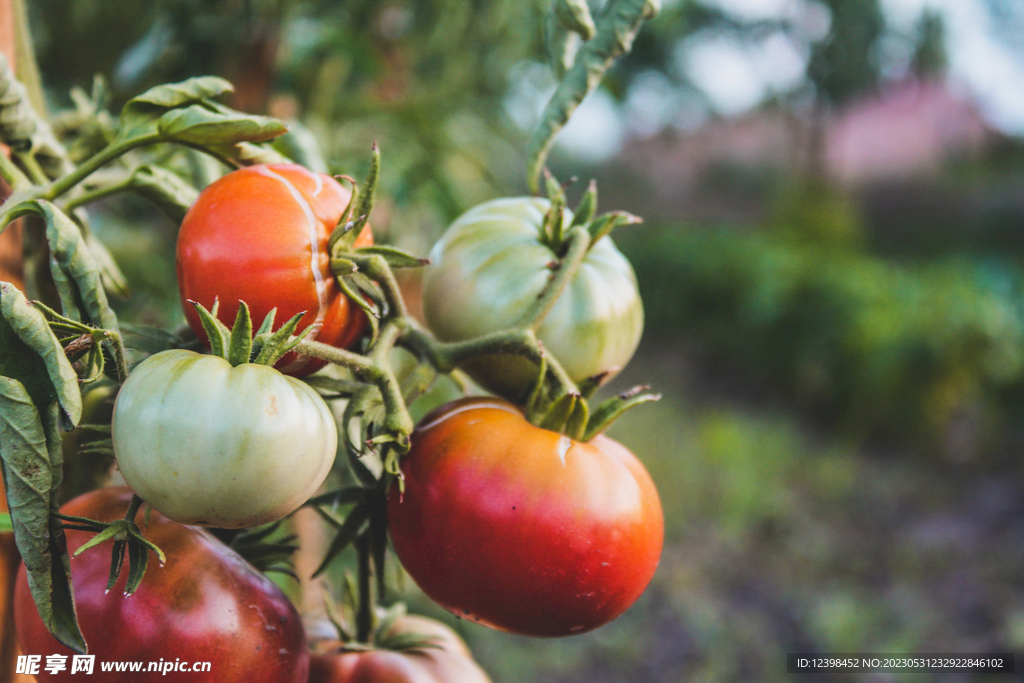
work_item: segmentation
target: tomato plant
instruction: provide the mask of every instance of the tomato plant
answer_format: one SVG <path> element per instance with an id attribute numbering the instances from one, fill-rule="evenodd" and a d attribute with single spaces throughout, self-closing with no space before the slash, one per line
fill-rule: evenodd
<path id="1" fill-rule="evenodd" d="M 340 641 L 325 641 L 317 644 L 310 658 L 310 683 L 490 683 L 489 677 L 475 662 L 464 642 L 453 630 L 435 620 L 410 615 L 398 620 L 386 635 L 393 638 L 408 634 L 426 638 L 428 645 L 421 647 L 413 647 L 400 650 L 377 648 L 362 651 L 346 650 Z"/>
<path id="2" fill-rule="evenodd" d="M 130 597 L 123 596 L 125 577 L 110 592 L 106 590 L 112 540 L 89 549 L 71 560 L 71 572 L 78 618 L 92 654 L 96 656 L 94 678 L 111 683 L 146 683 L 169 680 L 171 676 L 155 672 L 128 673 L 100 673 L 100 662 L 153 661 L 211 662 L 210 672 L 202 675 L 175 673 L 183 680 L 225 683 L 306 683 L 308 672 L 307 644 L 300 617 L 288 599 L 272 582 L 204 530 L 175 523 L 154 512 L 146 525 L 141 509 L 135 519 L 147 536 L 162 547 L 168 556 L 166 565 L 150 567 L 143 585 Z M 74 654 L 51 637 L 40 619 L 28 588 L 24 565 L 18 574 L 14 604 L 18 641 L 23 653 L 40 655 Z M 62 513 L 108 521 L 121 517 L 133 494 L 127 488 L 104 488 L 82 495 L 61 508 Z M 39 674 L 40 681 L 77 681 L 82 675 L 70 673 L 70 656 L 67 670 L 55 675 Z M 68 550 L 72 553 L 92 535 L 79 531 L 67 532 Z"/>
<path id="3" fill-rule="evenodd" d="M 568 635 L 594 629 L 624 612 L 643 592 L 657 567 L 663 543 L 663 512 L 652 480 L 635 456 L 615 440 L 599 435 L 586 444 L 530 424 L 513 404 L 491 398 L 468 398 L 452 402 L 425 417 L 414 433 L 412 449 L 402 464 L 404 493 L 393 485 L 388 498 L 388 514 L 394 547 L 405 568 L 426 594 L 456 615 L 503 630 L 539 636 Z"/>
<path id="4" fill-rule="evenodd" d="M 314 173 L 298 165 L 256 165 L 227 174 L 204 189 L 189 210 L 181 225 L 177 245 L 177 266 L 180 298 L 191 328 L 204 340 L 207 335 L 189 299 L 210 308 L 220 299 L 219 319 L 228 324 L 235 318 L 240 300 L 245 301 L 258 321 L 275 307 L 281 320 L 304 311 L 298 330 L 316 325 L 308 337 L 343 349 L 353 345 L 366 328 L 366 317 L 337 286 L 331 273 L 328 239 L 350 201 L 351 193 L 331 176 Z M 323 360 L 288 354 L 277 365 L 283 371 L 300 377 L 324 367 Z M 356 248 L 373 243 L 369 226 L 365 226 L 355 242 Z"/>
<path id="5" fill-rule="evenodd" d="M 430 253 L 431 265 L 426 268 L 423 289 L 424 314 L 431 330 L 443 341 L 462 341 L 519 325 L 548 285 L 558 261 L 557 245 L 548 244 L 544 234 L 545 215 L 552 209 L 549 200 L 536 197 L 498 199 L 477 206 L 456 219 Z M 633 269 L 607 235 L 592 244 L 575 275 L 537 330 L 539 340 L 562 364 L 575 382 L 604 373 L 611 377 L 625 366 L 637 347 L 643 327 L 643 312 Z M 521 357 L 505 354 L 485 357 L 464 366 L 471 376 L 487 389 L 509 397 L 521 397 L 536 379 L 537 368 Z M 568 226 L 575 217 L 565 208 L 562 219 Z"/>
<path id="6" fill-rule="evenodd" d="M 123 384 L 115 404 L 112 429 L 113 446 L 122 475 L 143 500 L 168 517 L 181 523 L 230 528 L 254 526 L 281 518 L 301 505 L 322 484 L 334 461 L 337 444 L 337 427 L 327 405 L 310 386 L 264 365 L 244 363 L 234 367 L 224 358 L 179 349 L 159 353 L 142 362 Z"/>

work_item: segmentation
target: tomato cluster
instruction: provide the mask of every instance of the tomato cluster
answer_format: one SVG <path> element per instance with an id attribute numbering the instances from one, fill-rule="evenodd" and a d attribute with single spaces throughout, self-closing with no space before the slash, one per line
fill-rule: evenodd
<path id="1" fill-rule="evenodd" d="M 112 443 L 123 478 L 156 513 L 147 523 L 137 517 L 146 537 L 167 552 L 168 564 L 151 570 L 133 597 L 103 590 L 111 560 L 109 541 L 72 560 L 72 574 L 82 631 L 100 661 L 150 660 L 155 654 L 212 662 L 212 680 L 290 683 L 325 683 L 391 681 L 488 683 L 459 637 L 436 622 L 407 616 L 390 627 L 390 638 L 414 634 L 433 638 L 429 647 L 366 647 L 365 642 L 327 642 L 316 645 L 311 661 L 298 614 L 277 588 L 198 525 L 225 528 L 251 527 L 281 519 L 311 498 L 332 468 L 339 440 L 336 419 L 319 393 L 298 378 L 320 369 L 324 361 L 292 352 L 298 332 L 334 348 L 352 348 L 371 330 L 363 309 L 377 310 L 343 287 L 330 254 L 355 269 L 356 250 L 373 243 L 368 227 L 337 251 L 331 236 L 351 215 L 352 194 L 333 178 L 292 165 L 253 166 L 228 174 L 201 193 L 182 223 L 176 256 L 182 305 L 192 329 L 214 352 L 208 356 L 178 349 L 155 354 L 137 366 L 120 389 L 113 414 Z M 599 383 L 618 372 L 635 352 L 644 318 L 632 268 L 601 228 L 588 233 L 561 203 L 532 197 L 486 202 L 458 218 L 436 246 L 424 281 L 426 323 L 441 342 L 468 342 L 517 328 L 565 267 L 568 280 L 549 309 L 529 327 L 537 353 L 507 353 L 504 346 L 469 358 L 460 364 L 482 387 L 522 403 L 535 386 L 529 409 L 501 398 L 464 398 L 430 412 L 409 436 L 399 473 L 384 466 L 382 485 L 373 489 L 399 559 L 427 595 L 458 616 L 508 632 L 555 637 L 589 631 L 617 617 L 641 595 L 655 572 L 663 546 L 663 513 L 652 479 L 634 455 L 585 421 L 588 409 L 573 383 Z M 16 604 L 20 644 L 27 653 L 63 653 L 35 612 L 23 569 Z M 106 522 L 122 516 L 132 492 L 105 488 L 77 499 L 62 512 Z M 564 227 L 595 238 L 570 269 L 561 235 Z M 555 377 L 569 393 L 545 395 L 548 362 L 564 367 Z M 556 415 L 561 399 L 570 399 L 567 419 L 538 419 L 537 404 Z M 72 552 L 88 540 L 84 531 L 70 531 L 67 544 Z M 403 320 L 392 342 L 417 326 Z M 104 680 L 157 681 L 152 674 Z M 377 246 L 359 253 L 395 255 Z M 265 322 L 253 337 L 251 317 Z"/>

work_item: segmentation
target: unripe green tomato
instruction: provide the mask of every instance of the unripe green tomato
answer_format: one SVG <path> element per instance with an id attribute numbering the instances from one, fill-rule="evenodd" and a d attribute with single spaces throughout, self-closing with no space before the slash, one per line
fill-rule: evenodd
<path id="1" fill-rule="evenodd" d="M 517 326 L 548 284 L 557 255 L 540 240 L 541 228 L 550 203 L 543 198 L 521 197 L 494 200 L 477 206 L 462 215 L 447 230 L 430 254 L 431 264 L 425 269 L 423 297 L 424 313 L 428 326 L 441 341 L 460 341 Z M 537 331 L 539 339 L 576 382 L 606 372 L 610 378 L 627 364 L 638 345 L 643 326 L 643 312 L 633 268 L 607 235 L 591 246 L 580 268 Z M 484 388 L 510 398 L 523 397 L 536 380 L 537 368 L 528 360 L 513 355 L 495 355 L 473 361 L 463 367 Z M 565 209 L 565 226 L 571 223 L 573 215 Z"/>
<path id="2" fill-rule="evenodd" d="M 112 430 L 114 450 L 124 480 L 145 502 L 167 517 L 180 523 L 226 528 L 251 527 L 277 520 L 294 511 L 316 491 L 332 467 L 337 447 L 337 426 L 324 400 L 309 386 L 264 365 L 244 364 L 234 367 L 222 358 L 178 349 L 155 354 L 136 367 L 124 384 L 115 403 Z"/>

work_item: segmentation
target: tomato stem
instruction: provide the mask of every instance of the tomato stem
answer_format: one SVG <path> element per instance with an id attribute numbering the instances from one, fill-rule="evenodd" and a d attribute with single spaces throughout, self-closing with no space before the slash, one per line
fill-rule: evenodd
<path id="1" fill-rule="evenodd" d="M 356 619 L 356 638 L 358 642 L 369 643 L 373 632 L 375 605 L 372 583 L 371 552 L 370 538 L 367 532 L 358 537 L 355 544 L 358 556 L 358 584 L 359 598 Z"/>

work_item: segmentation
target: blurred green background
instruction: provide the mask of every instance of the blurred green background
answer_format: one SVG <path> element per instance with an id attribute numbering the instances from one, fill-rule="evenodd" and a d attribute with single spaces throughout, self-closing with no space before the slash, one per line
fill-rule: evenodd
<path id="1" fill-rule="evenodd" d="M 565 682 L 786 681 L 785 652 L 998 652 L 1024 649 L 1024 306 L 1024 8 L 1013 0 L 667 0 L 663 9 L 563 132 L 550 164 L 559 177 L 598 178 L 603 210 L 624 209 L 648 220 L 615 236 L 636 269 L 647 311 L 646 335 L 634 361 L 609 390 L 651 382 L 666 398 L 625 417 L 611 433 L 637 453 L 655 476 L 666 508 L 667 543 L 659 571 L 645 596 L 626 616 L 592 634 L 549 642 L 456 624 L 496 683 Z M 370 144 L 379 140 L 385 161 L 374 226 L 381 237 L 425 253 L 449 221 L 479 200 L 524 191 L 524 142 L 555 82 L 544 58 L 540 24 L 547 0 L 156 0 L 32 0 L 29 17 L 52 112 L 72 107 L 71 88 L 92 89 L 94 74 L 105 74 L 110 108 L 152 84 L 212 72 L 235 82 L 234 107 L 300 121 L 319 138 L 330 170 L 361 177 L 368 167 Z M 96 207 L 97 232 L 115 253 L 134 290 L 119 306 L 129 320 L 167 325 L 180 324 L 173 265 L 174 227 L 141 201 L 121 200 Z M 984 680 L 962 675 L 862 676 L 856 680 Z M 413 607 L 445 619 L 440 610 L 412 591 Z M 824 674 L 802 680 L 853 680 Z"/>

